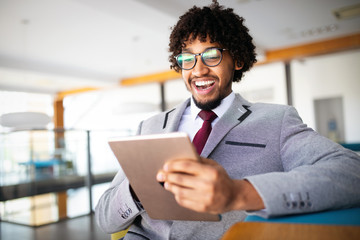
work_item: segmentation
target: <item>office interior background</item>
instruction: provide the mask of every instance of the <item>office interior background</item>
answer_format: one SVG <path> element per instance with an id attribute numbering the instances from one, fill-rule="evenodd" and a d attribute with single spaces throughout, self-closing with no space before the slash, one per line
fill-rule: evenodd
<path id="1" fill-rule="evenodd" d="M 161 111 L 169 109 L 190 96 L 180 76 L 169 69 L 167 48 L 170 31 L 180 15 L 195 4 L 199 6 L 208 5 L 212 1 L 144 0 L 68 0 L 62 1 L 30 0 L 0 0 L 0 221 L 33 227 L 37 227 L 85 215 L 91 214 L 99 198 L 120 166 L 107 145 L 107 140 L 112 137 L 134 135 L 140 121 Z M 360 94 L 360 1 L 351 0 L 228 0 L 219 2 L 243 16 L 257 47 L 258 63 L 246 74 L 241 82 L 233 84 L 233 90 L 251 101 L 293 105 L 298 111 L 304 122 L 324 136 L 345 145 L 356 145 L 360 143 Z"/>

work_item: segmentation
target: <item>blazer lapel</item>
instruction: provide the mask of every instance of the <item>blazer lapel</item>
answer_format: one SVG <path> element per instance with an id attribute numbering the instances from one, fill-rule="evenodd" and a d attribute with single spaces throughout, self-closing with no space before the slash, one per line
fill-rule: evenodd
<path id="1" fill-rule="evenodd" d="M 179 126 L 182 115 L 186 108 L 190 103 L 190 99 L 187 99 L 187 100 L 179 105 L 173 109 L 165 113 L 165 115 L 163 123 L 163 132 L 166 133 L 173 132 L 177 131 Z"/>
<path id="2" fill-rule="evenodd" d="M 245 100 L 237 93 L 234 101 L 231 106 L 219 121 L 215 125 L 212 130 L 201 154 L 201 156 L 207 158 L 224 137 L 226 136 L 229 131 L 239 124 L 244 120 L 251 114 L 251 110 L 248 109 L 251 104 Z"/>

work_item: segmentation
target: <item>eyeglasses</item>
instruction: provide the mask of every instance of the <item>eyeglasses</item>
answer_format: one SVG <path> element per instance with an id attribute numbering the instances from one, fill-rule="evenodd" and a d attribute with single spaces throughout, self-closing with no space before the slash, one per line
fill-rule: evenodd
<path id="1" fill-rule="evenodd" d="M 223 55 L 222 54 L 223 51 L 228 49 L 214 48 L 209 48 L 204 51 L 204 52 L 196 54 L 188 53 L 181 53 L 176 56 L 175 56 L 178 66 L 184 70 L 188 70 L 193 69 L 197 62 L 197 60 L 196 56 L 201 56 L 201 59 L 203 63 L 207 66 L 212 67 L 219 65 L 222 60 Z"/>

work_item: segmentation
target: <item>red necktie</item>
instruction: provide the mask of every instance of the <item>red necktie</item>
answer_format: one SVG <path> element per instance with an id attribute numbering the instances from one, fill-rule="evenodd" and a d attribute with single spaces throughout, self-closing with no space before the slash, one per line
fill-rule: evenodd
<path id="1" fill-rule="evenodd" d="M 214 113 L 215 112 L 202 110 L 198 115 L 204 120 L 202 127 L 199 130 L 196 134 L 193 140 L 193 143 L 198 153 L 201 154 L 201 153 L 206 142 L 209 136 L 212 129 L 211 124 L 212 121 L 217 118 L 217 115 Z"/>

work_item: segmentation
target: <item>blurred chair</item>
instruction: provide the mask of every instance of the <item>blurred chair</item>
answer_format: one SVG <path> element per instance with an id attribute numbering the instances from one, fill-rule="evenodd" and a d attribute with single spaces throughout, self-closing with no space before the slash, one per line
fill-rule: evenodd
<path id="1" fill-rule="evenodd" d="M 128 231 L 129 228 L 125 229 L 127 230 L 120 231 L 116 233 L 111 234 L 111 240 L 119 240 L 123 239 Z"/>
<path id="2" fill-rule="evenodd" d="M 360 143 L 340 143 L 342 146 L 356 152 L 360 152 Z"/>

